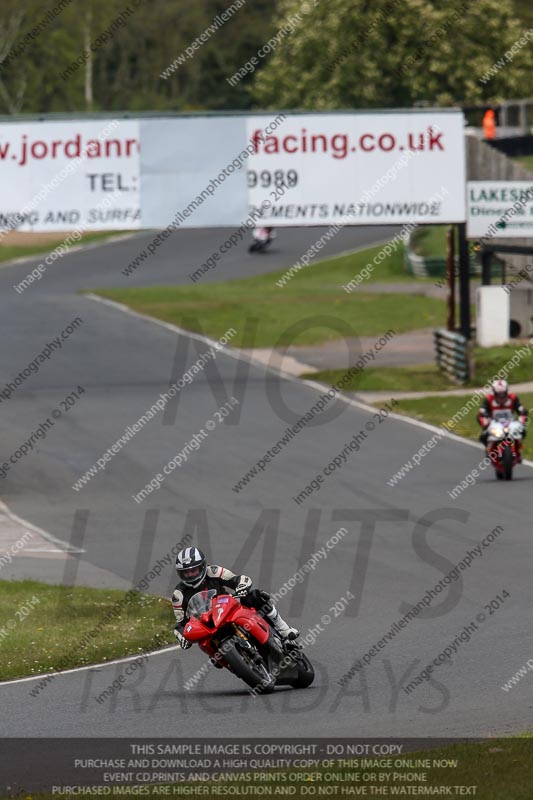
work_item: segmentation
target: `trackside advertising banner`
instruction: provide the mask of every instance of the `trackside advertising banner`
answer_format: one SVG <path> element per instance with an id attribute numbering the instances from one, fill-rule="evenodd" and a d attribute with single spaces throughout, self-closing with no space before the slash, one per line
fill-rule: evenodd
<path id="1" fill-rule="evenodd" d="M 194 117 L 181 119 L 149 120 L 141 121 L 141 172 L 142 228 L 187 227 L 234 226 L 248 214 L 247 163 L 252 146 L 246 142 L 246 130 L 243 116 L 230 116 L 214 118 L 202 118 Z"/>
<path id="2" fill-rule="evenodd" d="M 200 227 L 204 225 L 240 225 L 248 216 L 275 227 L 335 224 L 447 223 L 465 221 L 465 162 L 462 112 L 437 111 L 318 114 L 293 114 L 275 111 L 264 115 L 162 120 L 150 120 L 141 123 L 142 226 L 147 228 L 172 224 L 179 227 Z"/>
<path id="3" fill-rule="evenodd" d="M 267 136 L 261 133 L 268 123 L 267 116 L 247 119 L 248 140 L 254 145 L 254 154 L 248 164 L 248 183 L 252 208 L 266 207 L 264 218 L 274 226 L 289 225 L 424 223 L 460 222 L 465 220 L 464 188 L 465 184 L 465 165 L 463 119 L 462 113 L 417 112 L 413 113 L 377 113 L 371 114 L 294 115 L 288 117 L 278 129 Z"/>
<path id="4" fill-rule="evenodd" d="M 465 221 L 465 156 L 462 112 L 428 111 L 412 112 L 297 114 L 278 112 L 262 115 L 195 116 L 166 119 L 21 122 L 0 124 L 0 230 L 42 231 L 89 230 L 242 225 L 245 220 L 276 226 L 343 224 L 445 223 Z"/>
<path id="5" fill-rule="evenodd" d="M 139 169 L 139 125 L 137 121 L 104 119 L 85 121 L 72 120 L 0 124 L 0 230 L 41 231 L 94 230 L 139 228 L 140 222 Z"/>

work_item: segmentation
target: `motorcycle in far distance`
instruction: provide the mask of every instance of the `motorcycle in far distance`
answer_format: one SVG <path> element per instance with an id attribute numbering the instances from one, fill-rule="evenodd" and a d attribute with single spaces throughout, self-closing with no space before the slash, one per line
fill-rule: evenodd
<path id="1" fill-rule="evenodd" d="M 271 227 L 256 227 L 253 232 L 253 241 L 248 248 L 250 252 L 264 252 L 270 244 L 276 237 L 276 236 Z"/>
<path id="2" fill-rule="evenodd" d="M 494 466 L 497 479 L 502 480 L 511 480 L 514 466 L 519 462 L 521 441 L 524 433 L 524 427 L 521 422 L 515 420 L 511 411 L 496 411 L 488 426 L 487 449 L 488 456 L 492 461 Z"/>
<path id="3" fill-rule="evenodd" d="M 243 606 L 238 597 L 225 594 L 218 595 L 215 589 L 199 591 L 190 600 L 187 607 L 189 619 L 183 632 L 184 637 L 192 643 L 197 643 L 214 665 L 226 668 L 240 678 L 258 694 L 267 694 L 272 692 L 276 686 L 287 685 L 297 688 L 306 688 L 313 682 L 315 673 L 301 646 L 294 641 L 282 640 L 278 633 L 254 610 Z"/>

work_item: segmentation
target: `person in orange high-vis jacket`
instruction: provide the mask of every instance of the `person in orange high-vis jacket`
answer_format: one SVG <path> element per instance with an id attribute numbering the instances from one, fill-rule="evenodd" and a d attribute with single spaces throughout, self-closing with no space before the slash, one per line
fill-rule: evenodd
<path id="1" fill-rule="evenodd" d="M 482 123 L 484 135 L 485 139 L 490 140 L 495 139 L 496 126 L 495 113 L 493 109 L 488 109 L 484 114 Z"/>

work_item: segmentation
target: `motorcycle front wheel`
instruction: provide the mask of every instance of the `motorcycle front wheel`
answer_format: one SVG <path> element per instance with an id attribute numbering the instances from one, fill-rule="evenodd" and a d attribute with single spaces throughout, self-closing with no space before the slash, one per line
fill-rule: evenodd
<path id="1" fill-rule="evenodd" d="M 223 648 L 224 659 L 231 666 L 232 671 L 259 694 L 267 694 L 272 692 L 275 687 L 276 679 L 269 672 L 264 664 L 263 660 L 258 658 L 257 651 L 253 648 L 246 646 L 245 642 L 236 637 L 225 640 Z"/>
<path id="2" fill-rule="evenodd" d="M 510 446 L 506 446 L 503 451 L 502 456 L 502 463 L 504 479 L 508 481 L 512 479 L 513 463 L 513 454 Z"/>

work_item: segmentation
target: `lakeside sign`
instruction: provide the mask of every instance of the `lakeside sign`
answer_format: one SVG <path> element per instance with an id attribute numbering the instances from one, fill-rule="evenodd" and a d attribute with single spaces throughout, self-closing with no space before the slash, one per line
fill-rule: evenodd
<path id="1" fill-rule="evenodd" d="M 467 185 L 467 235 L 469 239 L 497 238 L 522 238 L 533 237 L 533 181 L 503 181 L 470 181 Z"/>

